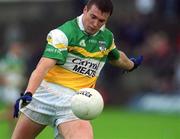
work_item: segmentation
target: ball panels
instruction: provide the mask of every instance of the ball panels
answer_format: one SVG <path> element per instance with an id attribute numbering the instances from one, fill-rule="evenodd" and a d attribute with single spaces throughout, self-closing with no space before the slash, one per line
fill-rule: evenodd
<path id="1" fill-rule="evenodd" d="M 102 111 L 104 106 L 104 102 L 102 97 L 100 93 L 96 90 L 92 88 L 81 88 L 77 93 L 77 94 L 72 97 L 71 105 L 73 113 L 78 117 L 81 119 L 90 120 L 95 118 L 99 115 L 100 115 Z"/>

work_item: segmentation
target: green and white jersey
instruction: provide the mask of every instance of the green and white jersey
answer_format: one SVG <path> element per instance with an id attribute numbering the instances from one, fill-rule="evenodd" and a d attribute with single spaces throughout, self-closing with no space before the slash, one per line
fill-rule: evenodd
<path id="1" fill-rule="evenodd" d="M 114 43 L 113 35 L 108 29 L 103 26 L 100 31 L 93 35 L 89 35 L 85 33 L 84 28 L 82 22 L 82 15 L 74 19 L 67 22 L 56 29 L 50 31 L 47 37 L 47 45 L 43 55 L 45 57 L 52 58 L 57 60 L 57 64 L 49 71 L 45 77 L 45 81 L 51 82 L 65 86 L 70 88 L 76 90 L 87 87 L 94 88 L 98 77 L 106 61 L 109 59 L 111 60 L 119 58 L 119 54 Z"/>

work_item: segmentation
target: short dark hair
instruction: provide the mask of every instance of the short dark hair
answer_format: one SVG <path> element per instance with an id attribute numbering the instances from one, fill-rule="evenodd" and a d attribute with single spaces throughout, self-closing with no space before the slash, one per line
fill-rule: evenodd
<path id="1" fill-rule="evenodd" d="M 110 13 L 110 15 L 112 15 L 113 9 L 113 5 L 111 0 L 89 0 L 87 3 L 87 8 L 90 9 L 92 5 L 96 5 L 100 11 L 101 9 L 101 11 L 106 13 Z"/>

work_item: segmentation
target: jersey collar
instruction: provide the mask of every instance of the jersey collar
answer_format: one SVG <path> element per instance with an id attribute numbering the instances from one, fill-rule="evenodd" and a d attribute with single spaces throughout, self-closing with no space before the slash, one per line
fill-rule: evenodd
<path id="1" fill-rule="evenodd" d="M 81 15 L 77 17 L 77 22 L 80 29 L 84 32 L 85 32 L 84 26 L 82 20 L 83 14 L 81 14 Z M 102 31 L 104 31 L 105 27 L 105 25 L 104 25 L 99 29 Z M 94 35 L 98 34 L 99 31 L 94 34 L 91 36 L 96 36 Z"/>

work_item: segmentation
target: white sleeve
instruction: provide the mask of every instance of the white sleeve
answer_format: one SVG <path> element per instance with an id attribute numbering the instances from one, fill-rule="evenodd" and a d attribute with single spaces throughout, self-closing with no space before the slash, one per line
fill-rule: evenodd
<path id="1" fill-rule="evenodd" d="M 66 46 L 67 48 L 68 44 L 68 39 L 64 32 L 62 32 L 62 31 L 58 29 L 53 29 L 55 30 L 50 31 L 48 35 L 47 36 L 47 40 L 48 44 L 49 44 L 55 47 L 56 48 L 61 48 L 62 46 Z"/>

